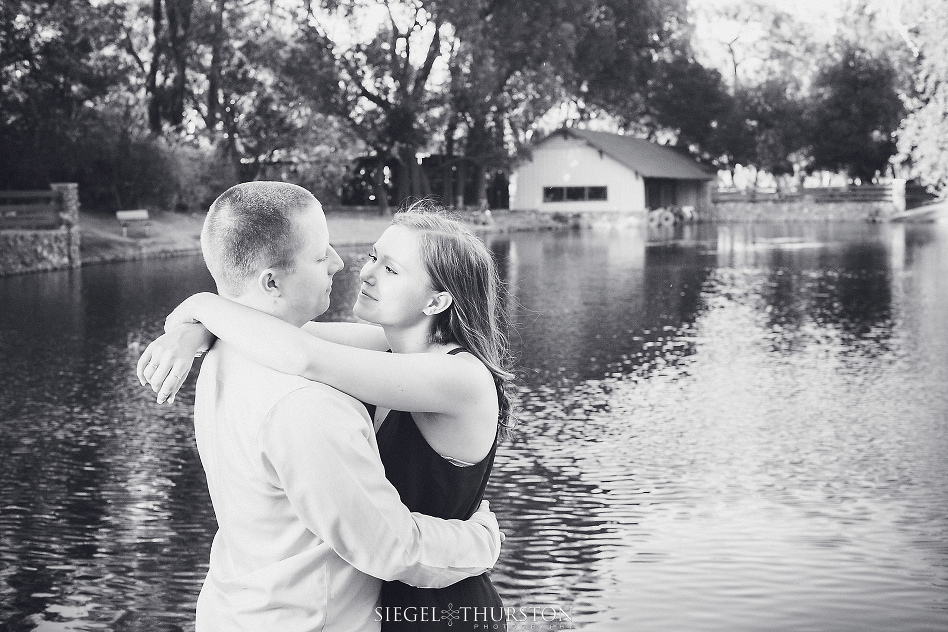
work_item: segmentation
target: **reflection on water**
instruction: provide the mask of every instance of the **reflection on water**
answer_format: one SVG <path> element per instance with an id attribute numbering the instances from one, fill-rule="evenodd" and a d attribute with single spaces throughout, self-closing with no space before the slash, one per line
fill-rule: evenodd
<path id="1" fill-rule="evenodd" d="M 515 235 L 492 243 L 506 276 L 515 317 L 521 400 L 520 436 L 500 449 L 489 494 L 508 538 L 493 577 L 508 605 L 519 610 L 510 629 L 535 629 L 547 613 L 546 629 L 678 630 L 948 630 L 948 317 L 948 235 L 937 227 L 816 224 L 695 226 L 655 244 L 634 230 Z M 189 630 L 215 523 L 190 429 L 193 375 L 174 406 L 156 406 L 131 372 L 143 341 L 159 332 L 163 315 L 183 296 L 211 287 L 199 257 L 90 267 L 84 270 L 0 279 L 0 628 L 12 630 Z M 360 258 L 349 252 L 347 270 L 336 278 L 331 319 L 346 319 Z"/>

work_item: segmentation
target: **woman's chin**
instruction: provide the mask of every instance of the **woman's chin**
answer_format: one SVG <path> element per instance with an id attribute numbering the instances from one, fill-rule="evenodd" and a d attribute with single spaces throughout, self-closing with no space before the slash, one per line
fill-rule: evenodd
<path id="1" fill-rule="evenodd" d="M 362 302 L 360 297 L 353 306 L 352 311 L 353 315 L 363 320 L 369 320 L 368 315 L 363 307 Z"/>

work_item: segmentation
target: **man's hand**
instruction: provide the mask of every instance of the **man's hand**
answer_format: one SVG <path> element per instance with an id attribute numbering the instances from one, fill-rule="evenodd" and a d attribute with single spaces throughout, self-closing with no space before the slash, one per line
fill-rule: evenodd
<path id="1" fill-rule="evenodd" d="M 157 394 L 157 403 L 173 402 L 175 395 L 188 375 L 197 353 L 208 348 L 214 339 L 209 332 L 200 324 L 188 324 L 175 327 L 148 345 L 138 362 L 137 374 L 142 386 L 149 384 Z"/>
<path id="2" fill-rule="evenodd" d="M 500 531 L 498 522 L 494 513 L 490 511 L 489 505 L 489 501 L 483 500 L 475 513 L 471 516 L 470 521 L 478 523 L 486 527 L 491 533 L 493 541 L 495 545 L 496 553 L 494 557 L 495 564 L 500 554 L 501 543 L 505 540 L 505 535 Z"/>

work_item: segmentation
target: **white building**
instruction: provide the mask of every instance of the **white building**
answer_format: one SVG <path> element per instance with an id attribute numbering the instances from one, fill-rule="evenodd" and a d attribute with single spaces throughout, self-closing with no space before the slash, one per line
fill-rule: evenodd
<path id="1" fill-rule="evenodd" d="M 553 212 L 605 212 L 644 213 L 648 210 L 670 206 L 691 207 L 700 212 L 709 204 L 709 184 L 716 176 L 708 172 L 692 159 L 673 150 L 645 140 L 622 135 L 569 128 L 564 128 L 542 139 L 533 146 L 531 158 L 516 167 L 511 182 L 511 209 Z"/>

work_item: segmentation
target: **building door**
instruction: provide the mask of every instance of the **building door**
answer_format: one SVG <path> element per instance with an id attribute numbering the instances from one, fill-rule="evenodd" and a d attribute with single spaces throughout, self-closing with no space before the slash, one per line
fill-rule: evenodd
<path id="1" fill-rule="evenodd" d="M 671 179 L 657 178 L 645 178 L 644 181 L 647 209 L 651 210 L 673 206 L 677 205 L 676 186 L 676 181 Z"/>

